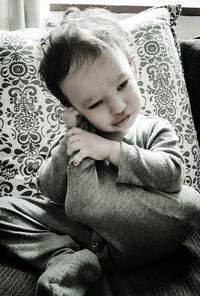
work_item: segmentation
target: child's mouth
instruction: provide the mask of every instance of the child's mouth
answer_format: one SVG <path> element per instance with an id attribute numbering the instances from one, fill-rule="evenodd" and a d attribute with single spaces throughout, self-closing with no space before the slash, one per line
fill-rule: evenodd
<path id="1" fill-rule="evenodd" d="M 130 116 L 129 114 L 128 116 L 127 116 L 123 119 L 117 123 L 113 124 L 119 127 L 122 127 L 126 126 L 127 122 L 128 123 Z"/>

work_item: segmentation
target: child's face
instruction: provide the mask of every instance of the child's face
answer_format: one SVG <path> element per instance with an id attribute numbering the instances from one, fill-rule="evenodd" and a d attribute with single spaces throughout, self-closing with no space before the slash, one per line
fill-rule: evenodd
<path id="1" fill-rule="evenodd" d="M 74 107 L 81 114 L 97 129 L 105 134 L 109 133 L 111 135 L 124 135 L 133 124 L 141 108 L 141 94 L 137 82 L 137 65 L 135 56 L 132 57 L 129 62 L 127 58 L 120 49 L 116 48 L 108 50 L 100 57 L 96 59 L 94 63 L 88 65 L 86 64 L 76 73 L 69 73 L 66 78 L 64 78 L 60 86 L 62 91 L 68 98 L 70 102 Z"/>

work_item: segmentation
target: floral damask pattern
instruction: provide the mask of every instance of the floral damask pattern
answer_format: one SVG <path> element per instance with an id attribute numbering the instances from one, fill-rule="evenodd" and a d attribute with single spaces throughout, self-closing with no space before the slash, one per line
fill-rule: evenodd
<path id="1" fill-rule="evenodd" d="M 56 136 L 64 128 L 61 119 L 62 110 L 57 101 L 48 91 L 38 75 L 38 70 L 40 58 L 39 42 L 44 32 L 40 29 L 25 29 L 25 30 L 10 32 L 0 31 L 0 196 L 31 196 L 37 198 L 42 198 L 35 185 L 35 177 L 40 166 L 46 157 L 49 147 Z M 185 183 L 200 189 L 200 152 L 196 136 L 181 64 L 176 45 L 177 41 L 175 37 L 173 27 L 180 12 L 180 6 L 170 6 L 166 9 L 161 8 L 152 9 L 123 21 L 122 25 L 127 29 L 127 36 L 131 50 L 137 53 L 139 60 L 139 85 L 144 101 L 143 113 L 147 115 L 155 115 L 169 120 L 174 127 L 179 138 L 179 145 L 185 160 L 186 171 Z"/>
<path id="2" fill-rule="evenodd" d="M 167 119 L 173 126 L 179 138 L 179 146 L 182 152 L 185 162 L 185 184 L 191 185 L 200 191 L 200 150 L 191 112 L 190 103 L 187 91 L 180 59 L 180 53 L 178 44 L 174 29 L 177 19 L 181 12 L 181 8 L 179 4 L 176 6 L 170 6 L 153 8 L 121 22 L 126 30 L 131 51 L 137 53 L 139 61 L 139 86 L 144 100 L 143 113 L 147 115 L 155 115 Z"/>
<path id="3" fill-rule="evenodd" d="M 1 117 L 0 122 L 1 131 L 0 138 L 0 150 L 1 154 L 0 163 L 0 196 L 7 195 L 18 196 L 23 195 L 27 196 L 42 197 L 35 186 L 35 178 L 39 168 L 47 154 L 49 146 L 56 135 L 62 129 L 62 125 L 60 117 L 61 109 L 56 102 L 55 98 L 50 95 L 40 79 L 38 75 L 39 58 L 40 54 L 39 47 L 39 42 L 42 32 L 37 29 L 29 29 L 13 32 L 0 32 L 0 113 Z"/>

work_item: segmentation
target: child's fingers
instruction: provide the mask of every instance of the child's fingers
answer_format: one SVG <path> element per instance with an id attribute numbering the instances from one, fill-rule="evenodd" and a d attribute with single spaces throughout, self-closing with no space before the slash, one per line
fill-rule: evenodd
<path id="1" fill-rule="evenodd" d="M 73 161 L 74 165 L 77 166 L 80 164 L 83 159 L 87 157 L 88 156 L 84 155 L 85 154 L 81 151 L 79 152 L 74 156 Z"/>
<path id="2" fill-rule="evenodd" d="M 66 110 L 63 112 L 69 112 L 74 114 L 75 115 L 79 115 L 79 112 L 72 106 L 64 109 Z"/>
<path id="3" fill-rule="evenodd" d="M 75 127 L 71 128 L 67 133 L 67 136 L 68 138 L 74 135 L 81 134 L 79 133 L 84 133 L 85 131 L 83 129 Z"/>
<path id="4" fill-rule="evenodd" d="M 73 113 L 74 115 L 78 116 L 80 113 L 75 109 L 74 108 Z"/>
<path id="5" fill-rule="evenodd" d="M 75 152 L 77 152 L 78 153 L 74 156 L 73 161 L 74 165 L 77 166 L 79 165 L 82 160 L 86 157 L 87 157 L 87 156 L 81 148 L 81 143 L 78 138 L 75 137 L 77 136 L 74 136 L 70 138 L 70 140 L 71 140 L 68 146 L 67 147 L 67 155 L 70 156 Z M 71 139 L 72 138 L 72 141 Z M 73 139 L 74 138 L 76 139 Z"/>
<path id="6" fill-rule="evenodd" d="M 75 109 L 71 106 L 72 107 L 69 107 L 65 110 L 68 112 L 73 112 Z"/>
<path id="7" fill-rule="evenodd" d="M 69 146 L 76 142 L 80 141 L 79 137 L 76 135 L 72 135 L 72 136 L 67 138 L 67 146 Z"/>
<path id="8" fill-rule="evenodd" d="M 74 143 L 68 147 L 67 148 L 67 155 L 70 156 L 75 152 L 79 151 L 80 149 L 80 144 L 76 142 Z"/>
<path id="9" fill-rule="evenodd" d="M 70 107 L 66 109 L 65 109 L 62 115 L 62 117 L 63 121 L 66 125 L 71 127 L 76 126 L 77 122 L 77 117 L 79 114 L 79 112 L 75 109 L 73 108 L 75 107 Z"/>
<path id="10" fill-rule="evenodd" d="M 67 144 L 67 155 L 70 156 L 75 152 L 79 151 L 81 147 L 81 144 L 79 139 L 75 137 L 72 137 L 71 137 Z M 72 138 L 72 140 L 70 139 Z M 73 139 L 74 138 L 76 139 Z"/>

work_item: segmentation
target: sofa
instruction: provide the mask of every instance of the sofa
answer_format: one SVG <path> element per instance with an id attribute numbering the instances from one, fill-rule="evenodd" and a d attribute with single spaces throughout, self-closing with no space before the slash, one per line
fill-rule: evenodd
<path id="1" fill-rule="evenodd" d="M 33 28 L 10 32 L 0 31 L 0 196 L 11 196 L 15 198 L 22 196 L 29 196 L 33 198 L 43 198 L 36 186 L 35 179 L 40 166 L 47 156 L 48 149 L 55 137 L 65 128 L 62 121 L 62 110 L 57 99 L 50 94 L 38 73 L 38 68 L 41 57 L 40 38 L 46 34 L 46 29 L 37 29 Z M 189 40 L 178 40 L 175 29 L 178 18 L 181 13 L 181 5 L 156 7 L 121 21 L 127 33 L 127 38 L 130 48 L 138 54 L 140 74 L 139 85 L 144 101 L 142 112 L 146 115 L 153 115 L 165 118 L 172 124 L 179 138 L 179 145 L 185 161 L 185 176 L 184 183 L 195 188 L 200 192 L 200 120 L 198 108 L 198 96 L 200 92 L 199 76 L 200 72 L 200 37 Z M 200 233 L 193 233 L 173 254 L 162 260 L 150 265 L 135 267 L 123 272 L 103 272 L 100 279 L 87 290 L 87 296 L 136 296 L 149 295 L 200 296 Z M 19 296 L 34 295 L 36 284 L 41 271 L 35 270 L 0 246 L 0 296 Z"/>

